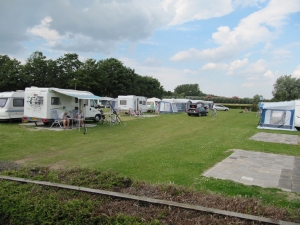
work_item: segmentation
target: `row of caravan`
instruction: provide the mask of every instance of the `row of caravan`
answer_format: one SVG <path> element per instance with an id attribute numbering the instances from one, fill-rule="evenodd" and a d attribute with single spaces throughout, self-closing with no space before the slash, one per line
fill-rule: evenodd
<path id="1" fill-rule="evenodd" d="M 22 119 L 26 122 L 41 122 L 46 124 L 54 121 L 53 116 L 53 111 L 56 110 L 58 115 L 66 111 L 73 116 L 77 113 L 78 110 L 81 110 L 86 120 L 90 120 L 99 121 L 101 117 L 100 107 L 110 107 L 124 111 L 132 110 L 145 112 L 149 111 L 152 104 L 154 105 L 155 109 L 160 111 L 162 113 L 185 112 L 189 106 L 190 103 L 194 103 L 193 100 L 185 99 L 169 99 L 147 98 L 143 96 L 127 95 L 119 95 L 117 99 L 95 96 L 92 92 L 67 89 L 51 88 L 29 87 L 24 90 L 26 91 L 6 92 L 0 93 L 0 120 L 7 120 Z M 210 109 L 213 102 L 207 102 L 199 100 Z"/>
<path id="2" fill-rule="evenodd" d="M 23 119 L 24 122 L 41 122 L 47 124 L 54 122 L 53 113 L 54 109 L 58 115 L 67 111 L 71 117 L 76 115 L 77 111 L 81 110 L 83 115 L 86 120 L 90 120 L 99 121 L 101 117 L 101 113 L 100 106 L 106 105 L 113 109 L 119 109 L 123 111 L 133 110 L 147 112 L 153 104 L 155 109 L 162 113 L 186 112 L 190 104 L 201 103 L 210 110 L 214 102 L 210 101 L 183 99 L 169 99 L 147 98 L 142 96 L 128 95 L 119 95 L 117 99 L 96 96 L 92 92 L 67 89 L 51 88 L 27 87 L 24 92 L 22 89 L 15 92 L 4 92 L 0 93 L 0 120 L 8 120 Z M 280 129 L 293 130 L 300 129 L 300 100 L 285 102 L 264 102 L 260 103 L 259 108 L 261 112 L 261 116 L 258 128 L 267 129 Z"/>
<path id="3" fill-rule="evenodd" d="M 124 110 L 132 109 L 145 112 L 147 111 L 147 97 L 130 95 L 128 96 L 119 96 L 117 100 L 111 101 L 112 99 L 105 97 L 99 97 L 90 92 L 77 90 L 53 88 L 27 87 L 25 91 L 5 92 L 0 93 L 0 120 L 10 120 L 23 119 L 24 122 L 41 122 L 47 124 L 54 122 L 53 111 L 56 110 L 59 116 L 62 113 L 67 111 L 70 115 L 74 116 L 79 110 L 81 110 L 86 120 L 90 120 L 99 121 L 101 117 L 100 105 L 104 102 L 110 106 L 113 104 L 115 108 L 117 105 Z"/>

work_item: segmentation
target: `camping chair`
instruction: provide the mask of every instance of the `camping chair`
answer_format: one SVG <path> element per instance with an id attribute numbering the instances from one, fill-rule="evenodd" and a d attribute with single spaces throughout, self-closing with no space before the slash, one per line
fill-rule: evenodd
<path id="1" fill-rule="evenodd" d="M 130 108 L 128 112 L 131 118 L 131 116 L 137 116 L 135 111 L 131 108 Z"/>
<path id="2" fill-rule="evenodd" d="M 54 121 L 50 127 L 51 128 L 54 126 L 52 125 L 60 126 L 61 130 L 62 128 L 61 123 L 61 119 L 59 118 L 57 110 L 52 110 L 52 114 Z"/>

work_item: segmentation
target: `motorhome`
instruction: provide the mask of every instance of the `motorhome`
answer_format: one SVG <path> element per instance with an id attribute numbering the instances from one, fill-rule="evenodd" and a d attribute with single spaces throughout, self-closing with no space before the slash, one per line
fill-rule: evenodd
<path id="1" fill-rule="evenodd" d="M 147 103 L 147 98 L 143 96 L 127 95 L 128 96 L 120 95 L 118 97 L 118 108 L 125 111 L 129 111 L 129 109 L 131 109 L 137 111 L 147 112 L 147 106 L 146 101 Z"/>
<path id="2" fill-rule="evenodd" d="M 19 90 L 15 92 L 4 92 L 0 93 L 0 120 L 22 120 L 24 112 L 24 91 L 20 90 Z"/>
<path id="3" fill-rule="evenodd" d="M 59 116 L 62 113 L 67 111 L 72 118 L 78 110 L 82 110 L 82 113 L 85 120 L 93 120 L 97 122 L 100 120 L 101 116 L 100 110 L 98 106 L 98 101 L 102 97 L 96 96 L 92 93 L 87 91 L 82 91 L 69 89 L 49 88 L 29 87 L 25 89 L 24 106 L 24 113 L 23 122 L 42 122 L 46 124 L 52 123 L 54 121 L 52 113 L 53 110 L 56 110 Z"/>

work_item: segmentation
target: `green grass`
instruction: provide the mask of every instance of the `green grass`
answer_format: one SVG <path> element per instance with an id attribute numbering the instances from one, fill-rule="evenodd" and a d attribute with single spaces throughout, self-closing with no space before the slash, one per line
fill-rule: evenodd
<path id="1" fill-rule="evenodd" d="M 88 128 L 88 134 L 85 135 L 77 130 L 57 132 L 46 130 L 41 131 L 14 123 L 0 123 L 0 138 L 1 142 L 0 161 L 20 161 L 29 166 L 39 165 L 57 167 L 78 167 L 95 169 L 104 171 L 110 169 L 118 172 L 122 175 L 152 183 L 166 183 L 171 182 L 176 184 L 233 196 L 236 195 L 261 197 L 268 203 L 284 206 L 293 205 L 293 207 L 300 207 L 299 194 L 296 201 L 287 200 L 288 194 L 274 189 L 267 189 L 251 186 L 246 186 L 232 182 L 203 177 L 200 175 L 205 171 L 231 154 L 230 149 L 239 149 L 289 155 L 300 156 L 299 145 L 291 145 L 261 142 L 249 140 L 250 137 L 259 132 L 294 134 L 299 135 L 299 132 L 261 130 L 257 129 L 258 118 L 254 112 L 240 113 L 238 109 L 233 109 L 228 112 L 218 111 L 218 118 L 206 117 L 189 117 L 185 113 L 164 115 L 142 119 L 134 118 L 127 116 L 121 116 L 122 121 L 126 122 L 126 127 L 118 126 L 100 125 L 94 128 Z"/>

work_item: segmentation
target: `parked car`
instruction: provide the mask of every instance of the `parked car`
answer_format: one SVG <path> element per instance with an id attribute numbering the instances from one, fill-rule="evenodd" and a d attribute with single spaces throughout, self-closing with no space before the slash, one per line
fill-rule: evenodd
<path id="1" fill-rule="evenodd" d="M 214 105 L 214 107 L 216 110 L 223 111 L 229 111 L 229 108 L 222 105 Z"/>
<path id="2" fill-rule="evenodd" d="M 202 106 L 204 105 L 195 104 L 191 104 L 189 109 L 187 111 L 188 116 L 194 115 L 197 116 L 206 116 L 208 115 L 208 111 Z"/>

